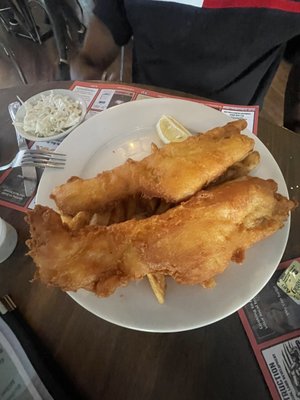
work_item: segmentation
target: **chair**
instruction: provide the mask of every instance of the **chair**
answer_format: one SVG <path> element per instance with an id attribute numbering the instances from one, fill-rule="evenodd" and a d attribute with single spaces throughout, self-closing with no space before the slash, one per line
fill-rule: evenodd
<path id="1" fill-rule="evenodd" d="M 54 36 L 55 43 L 58 54 L 58 63 L 61 79 L 69 79 L 68 48 L 71 42 L 82 41 L 86 28 L 76 14 L 75 7 L 79 8 L 81 16 L 83 16 L 83 11 L 81 6 L 79 0 L 72 0 L 72 5 L 66 0 L 11 0 L 1 4 L 5 6 L 0 9 L 0 22 L 5 30 L 18 36 L 24 37 L 40 44 L 50 36 Z M 41 34 L 39 25 L 34 14 L 34 10 L 38 6 L 44 11 L 45 19 L 49 24 L 50 30 L 43 34 Z M 74 39 L 74 32 L 76 32 L 77 37 Z M 15 26 L 10 23 L 15 20 Z"/>
<path id="2" fill-rule="evenodd" d="M 21 67 L 17 61 L 14 53 L 10 47 L 2 42 L 0 42 L 0 46 L 3 51 L 5 54 L 10 60 L 14 67 L 20 79 L 23 84 L 27 84 L 28 83 L 26 78 Z"/>

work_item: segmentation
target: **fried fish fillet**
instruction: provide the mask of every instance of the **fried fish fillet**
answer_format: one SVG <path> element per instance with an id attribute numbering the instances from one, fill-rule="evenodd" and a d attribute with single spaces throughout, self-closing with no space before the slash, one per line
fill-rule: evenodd
<path id="1" fill-rule="evenodd" d="M 106 226 L 132 219 L 141 219 L 160 214 L 175 206 L 175 204 L 167 202 L 161 199 L 155 198 L 150 199 L 144 198 L 140 195 L 136 195 L 134 196 L 129 196 L 123 200 L 117 201 L 96 213 L 93 213 L 89 211 L 80 211 L 74 216 L 66 215 L 60 212 L 61 217 L 64 223 L 68 225 L 70 229 L 75 230 L 79 229 L 87 225 L 99 225 Z M 210 185 L 217 185 L 221 183 L 248 175 L 258 164 L 260 160 L 260 156 L 257 151 L 253 151 L 243 160 L 234 164 L 221 176 Z"/>
<path id="2" fill-rule="evenodd" d="M 254 140 L 245 135 L 241 135 L 241 130 L 246 128 L 247 123 L 243 120 L 227 123 L 224 127 L 213 129 L 204 134 L 191 136 L 182 142 L 169 144 L 160 149 L 155 150 L 152 154 L 140 161 L 127 160 L 124 164 L 109 171 L 103 172 L 91 179 L 82 179 L 74 176 L 66 183 L 55 188 L 51 195 L 60 211 L 66 215 L 75 216 L 79 211 L 97 212 L 111 204 L 133 195 L 140 194 L 144 197 L 151 198 L 159 198 L 171 203 L 177 203 L 188 198 L 223 174 L 229 167 L 245 158 L 253 150 Z"/>
<path id="3" fill-rule="evenodd" d="M 46 207 L 38 206 L 27 214 L 30 226 L 31 238 L 27 243 L 30 249 L 29 253 L 34 260 L 37 267 L 36 277 L 46 284 L 58 286 L 64 290 L 75 290 L 82 288 L 93 292 L 100 296 L 109 296 L 120 286 L 126 285 L 131 281 L 140 279 L 149 274 L 159 273 L 170 276 L 181 284 L 200 284 L 210 286 L 214 277 L 223 272 L 231 261 L 242 262 L 244 257 L 244 251 L 258 241 L 267 237 L 282 227 L 289 213 L 295 206 L 294 202 L 276 193 L 277 186 L 274 181 L 251 177 L 246 177 L 238 180 L 227 182 L 208 190 L 200 191 L 189 200 L 161 214 L 142 220 L 132 220 L 106 227 L 98 226 L 87 226 L 77 231 L 73 231 L 63 224 L 59 215 L 54 211 Z"/>
<path id="4" fill-rule="evenodd" d="M 131 219 L 142 219 L 154 215 L 159 215 L 175 205 L 156 198 L 149 199 L 141 198 L 141 196 L 134 196 L 115 203 L 111 208 L 104 209 L 99 213 L 92 213 L 85 211 L 81 211 L 72 217 L 61 214 L 62 221 L 67 224 L 71 230 L 77 230 L 87 225 L 98 225 L 107 226 L 113 223 L 119 223 Z M 258 165 L 260 158 L 258 151 L 253 151 L 243 160 L 234 164 L 220 177 L 211 184 L 216 185 L 226 181 L 245 176 Z M 164 304 L 166 289 L 166 280 L 164 275 L 160 273 L 149 273 L 147 276 L 150 286 L 155 296 L 160 304 Z M 213 281 L 206 284 L 212 286 L 214 282 Z"/>

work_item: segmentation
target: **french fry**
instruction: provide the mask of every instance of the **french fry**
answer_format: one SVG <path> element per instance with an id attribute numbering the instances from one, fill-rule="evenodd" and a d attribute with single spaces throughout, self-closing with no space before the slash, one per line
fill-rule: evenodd
<path id="1" fill-rule="evenodd" d="M 159 204 L 159 199 L 157 198 L 154 198 L 150 199 L 146 199 L 146 207 L 147 213 L 150 216 L 156 213 L 156 210 Z"/>
<path id="2" fill-rule="evenodd" d="M 102 213 L 94 213 L 89 223 L 89 225 L 96 225 L 107 226 L 109 222 L 111 214 L 111 210 L 107 210 Z"/>
<path id="3" fill-rule="evenodd" d="M 204 282 L 203 282 L 201 286 L 204 288 L 212 288 L 216 286 L 216 282 L 214 278 L 208 280 Z"/>
<path id="4" fill-rule="evenodd" d="M 171 208 L 171 204 L 164 201 L 165 200 L 160 199 L 160 202 L 156 210 L 155 214 L 161 214 L 165 212 L 170 208 Z"/>
<path id="5" fill-rule="evenodd" d="M 61 218 L 63 222 L 63 223 L 67 224 L 70 229 L 73 230 L 77 230 L 83 227 L 88 224 L 91 218 L 91 214 L 88 212 L 84 211 L 80 211 L 73 217 L 68 216 L 61 214 Z"/>
<path id="6" fill-rule="evenodd" d="M 126 213 L 125 211 L 126 219 L 128 220 L 133 219 L 136 213 L 136 198 L 131 196 L 131 197 L 128 198 L 126 202 L 125 207 Z"/>
<path id="7" fill-rule="evenodd" d="M 165 276 L 163 274 L 157 273 L 155 274 L 147 274 L 147 277 L 151 288 L 159 303 L 163 304 L 165 300 L 166 284 Z"/>
<path id="8" fill-rule="evenodd" d="M 112 224 L 121 222 L 125 220 L 125 215 L 126 215 L 123 202 L 119 201 L 113 208 L 111 211 L 109 222 L 108 224 L 110 225 Z"/>
<path id="9" fill-rule="evenodd" d="M 70 227 L 70 225 L 72 221 L 73 217 L 67 215 L 61 214 L 60 215 L 62 222 Z"/>
<path id="10" fill-rule="evenodd" d="M 241 161 L 236 163 L 233 165 L 222 175 L 213 183 L 213 185 L 217 185 L 226 181 L 232 180 L 244 176 L 248 175 L 259 163 L 260 161 L 260 155 L 258 151 L 253 151 L 245 158 Z"/>

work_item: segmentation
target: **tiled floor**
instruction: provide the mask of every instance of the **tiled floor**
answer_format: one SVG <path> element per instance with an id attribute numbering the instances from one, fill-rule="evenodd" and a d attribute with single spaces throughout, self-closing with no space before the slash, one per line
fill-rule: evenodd
<path id="1" fill-rule="evenodd" d="M 0 39 L 3 44 L 9 44 L 15 55 L 27 79 L 29 84 L 39 81 L 47 81 L 59 79 L 58 62 L 58 56 L 53 37 L 48 39 L 41 45 L 24 38 L 16 37 L 0 28 Z M 286 62 L 282 62 L 279 69 L 267 94 L 262 112 L 262 116 L 282 126 L 283 114 L 284 91 L 289 70 L 289 66 Z M 17 73 L 4 51 L 0 49 L 0 88 L 10 87 L 22 84 Z M 81 3 L 85 11 L 85 23 L 87 23 L 90 13 L 92 5 L 92 0 L 82 0 Z M 126 72 L 128 78 L 128 66 L 129 62 L 125 62 Z"/>

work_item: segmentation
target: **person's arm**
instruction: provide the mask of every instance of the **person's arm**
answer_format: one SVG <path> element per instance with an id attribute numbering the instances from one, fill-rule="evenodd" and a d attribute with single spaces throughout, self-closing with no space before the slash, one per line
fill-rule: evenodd
<path id="1" fill-rule="evenodd" d="M 117 45 L 109 29 L 102 23 L 100 19 L 95 16 L 93 16 L 88 27 L 85 39 L 84 44 L 78 55 L 71 61 L 71 66 L 70 71 L 72 80 L 90 80 L 101 79 L 104 72 L 111 63 L 115 60 L 118 55 L 121 47 Z"/>
<path id="2" fill-rule="evenodd" d="M 284 110 L 284 126 L 289 129 L 295 132 L 300 133 L 300 62 L 295 62 L 292 67 L 288 79 L 285 93 Z"/>

